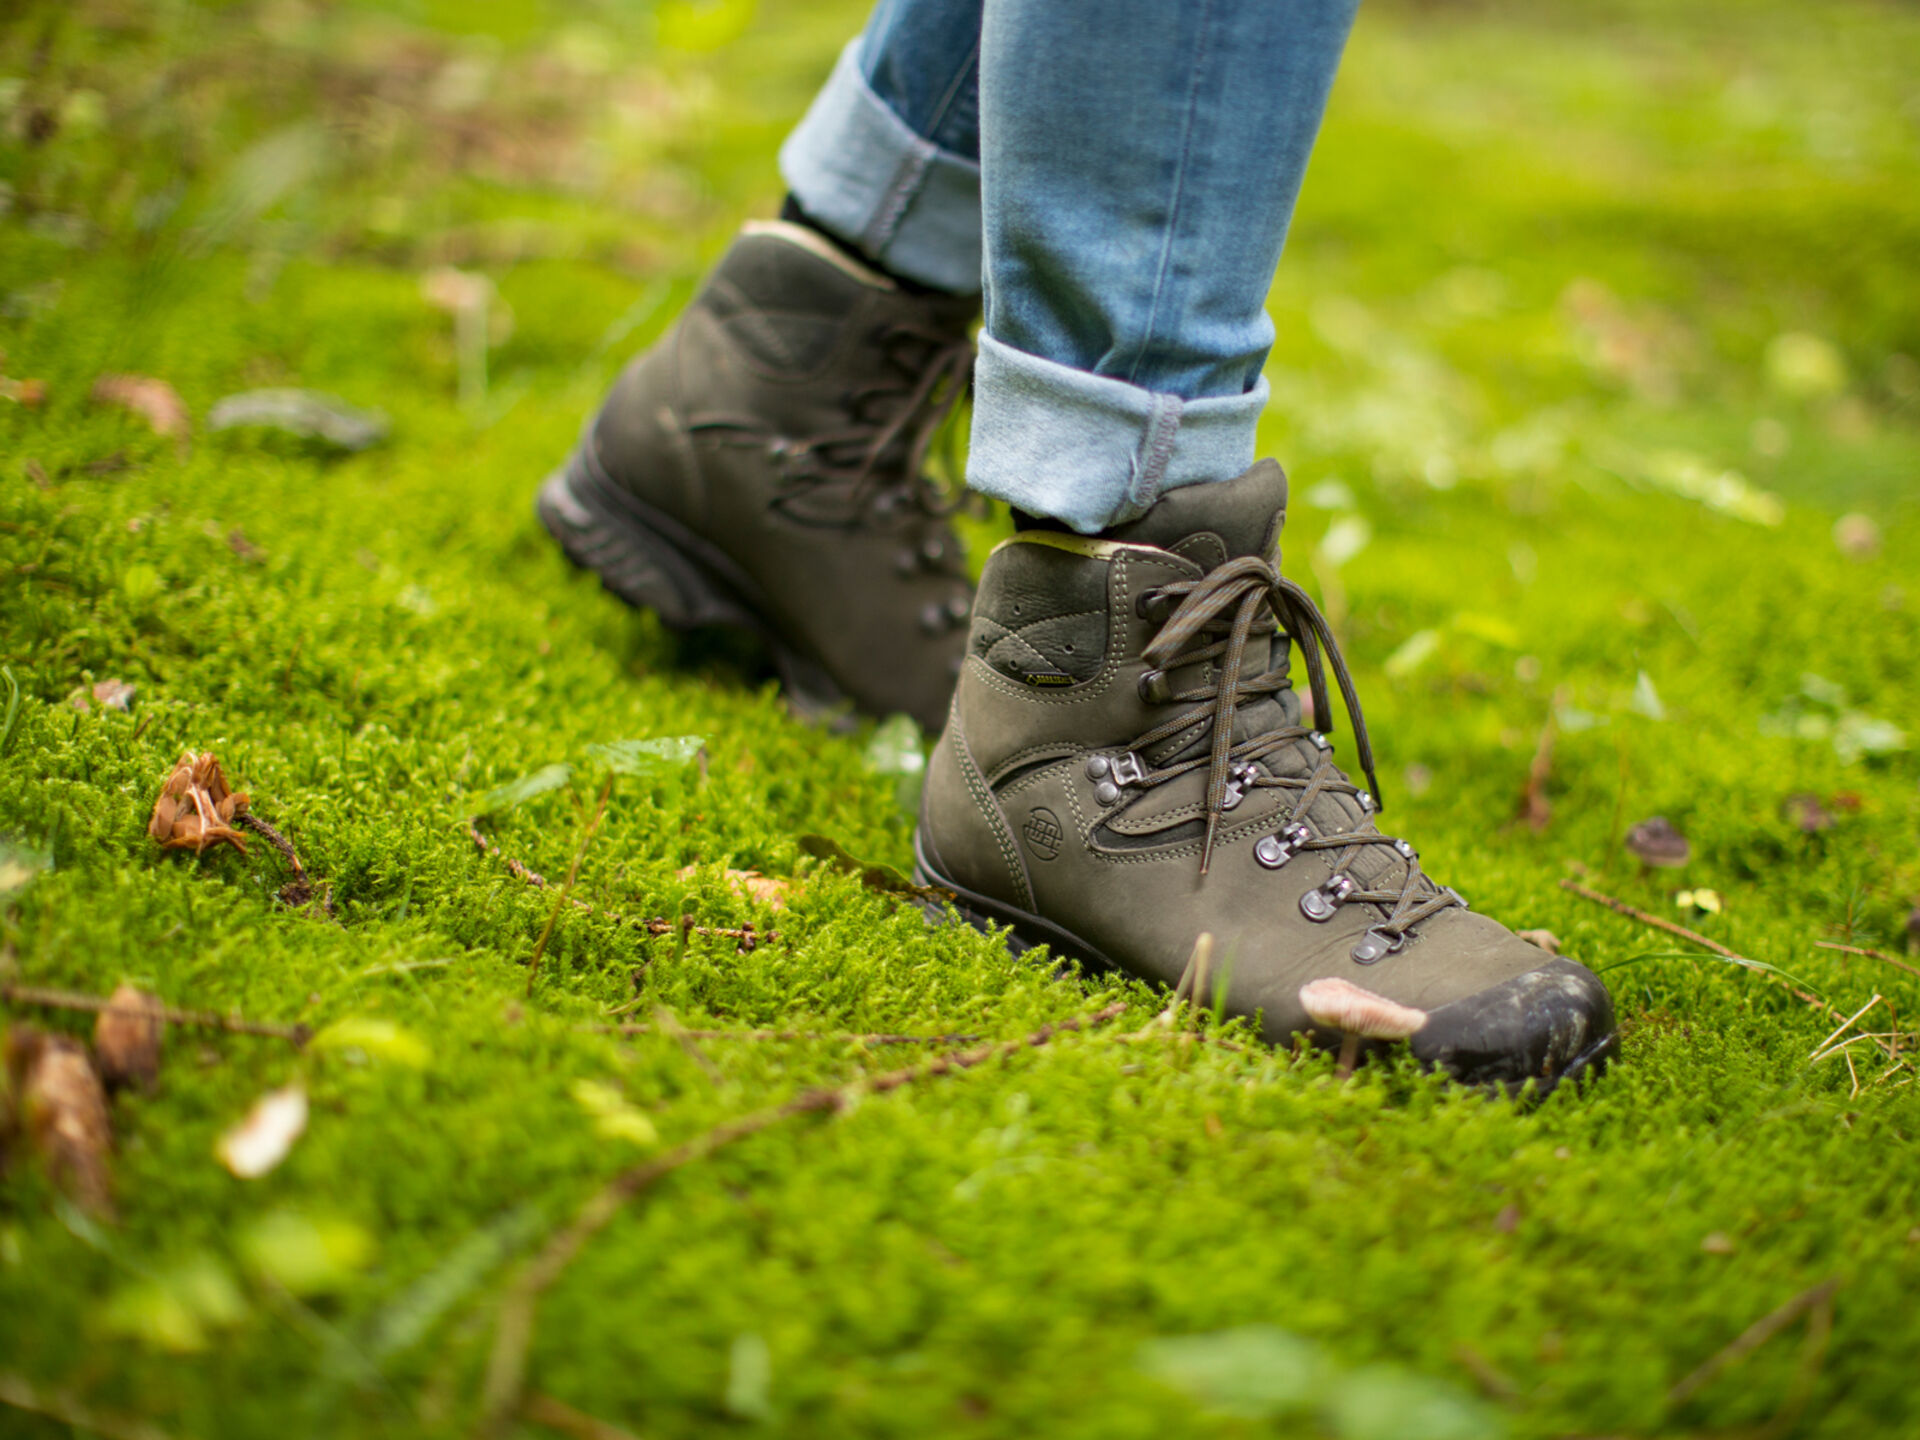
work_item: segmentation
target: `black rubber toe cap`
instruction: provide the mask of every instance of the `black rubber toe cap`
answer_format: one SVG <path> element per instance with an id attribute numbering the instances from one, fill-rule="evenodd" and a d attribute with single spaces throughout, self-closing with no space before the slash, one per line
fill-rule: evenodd
<path id="1" fill-rule="evenodd" d="M 1565 1079 L 1599 1073 L 1617 1046 L 1613 1006 L 1608 991 L 1596 975 L 1573 961 L 1556 958 L 1545 966 L 1436 1009 L 1411 1041 L 1412 1055 L 1468 1084 L 1517 1085 L 1532 1078 L 1543 1092 Z"/>

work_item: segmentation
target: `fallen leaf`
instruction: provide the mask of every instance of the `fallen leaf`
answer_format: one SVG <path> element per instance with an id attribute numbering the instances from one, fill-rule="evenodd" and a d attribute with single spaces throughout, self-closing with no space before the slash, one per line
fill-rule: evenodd
<path id="1" fill-rule="evenodd" d="M 174 438 L 184 444 L 191 431 L 190 415 L 184 403 L 171 385 L 157 378 L 127 374 L 112 374 L 99 377 L 92 386 L 91 397 L 95 402 L 119 406 L 141 416 L 158 435 Z"/>
<path id="2" fill-rule="evenodd" d="M 318 1052 L 333 1050 L 356 1050 L 366 1055 L 422 1070 L 431 1062 L 431 1049 L 423 1040 L 394 1022 L 374 1017 L 349 1016 L 329 1025 L 312 1037 L 308 1049 Z"/>
<path id="3" fill-rule="evenodd" d="M 107 708 L 125 712 L 129 710 L 137 690 L 134 685 L 119 679 L 109 679 L 94 683 L 91 693 L 94 699 Z"/>
<path id="4" fill-rule="evenodd" d="M 44 379 L 12 379 L 0 375 L 0 399 L 14 402 L 29 408 L 36 408 L 44 402 L 47 391 Z"/>
<path id="5" fill-rule="evenodd" d="M 1558 956 L 1562 953 L 1561 942 L 1555 933 L 1546 929 L 1529 929 L 1517 932 L 1518 938 L 1528 942 L 1552 955 Z"/>
<path id="6" fill-rule="evenodd" d="M 248 563 L 257 563 L 265 559 L 265 552 L 248 538 L 242 529 L 235 527 L 226 535 L 226 542 L 232 552 L 242 561 Z"/>
<path id="7" fill-rule="evenodd" d="M 577 1104 L 593 1118 L 597 1133 L 608 1138 L 622 1139 L 638 1145 L 650 1145 L 658 1142 L 657 1130 L 648 1116 L 633 1105 L 612 1085 L 589 1079 L 578 1079 L 569 1086 L 569 1092 Z"/>
<path id="8" fill-rule="evenodd" d="M 1702 914 L 1719 914 L 1723 908 L 1723 901 L 1718 892 L 1707 888 L 1700 888 L 1678 892 L 1675 896 L 1675 902 L 1678 907 L 1695 911 Z"/>
<path id="9" fill-rule="evenodd" d="M 385 438 L 389 428 L 386 417 L 378 411 L 364 410 L 334 396 L 302 389 L 274 388 L 237 393 L 218 400 L 207 415 L 209 429 L 266 428 L 317 441 L 341 451 L 356 452 L 372 447 Z"/>
<path id="10" fill-rule="evenodd" d="M 1625 843 L 1627 848 L 1647 865 L 1665 868 L 1676 868 L 1686 865 L 1691 857 L 1690 842 L 1663 816 L 1654 816 L 1635 825 L 1628 832 Z"/>
<path id="11" fill-rule="evenodd" d="M 6 1041 L 6 1066 L 21 1128 L 32 1150 L 39 1155 L 51 1178 L 86 1211 L 99 1217 L 112 1217 L 109 1160 L 112 1136 L 105 1092 L 83 1046 L 68 1037 L 48 1034 L 28 1025 L 11 1029 Z"/>
<path id="12" fill-rule="evenodd" d="M 936 887 L 919 885 L 891 867 L 881 864 L 870 864 L 859 860 L 830 838 L 820 835 L 810 834 L 799 837 L 798 844 L 804 853 L 826 862 L 833 868 L 857 877 L 869 888 L 883 892 L 939 902 L 952 901 L 952 892 Z"/>
<path id="13" fill-rule="evenodd" d="M 10 838 L 0 837 L 0 900 L 23 890 L 38 875 L 52 866 L 51 853 L 30 849 Z"/>
<path id="14" fill-rule="evenodd" d="M 295 1296 L 306 1297 L 343 1289 L 373 1256 L 374 1238 L 358 1225 L 336 1218 L 314 1218 L 290 1210 L 277 1210 L 257 1219 L 240 1237 L 240 1251 L 250 1268 Z"/>
<path id="15" fill-rule="evenodd" d="M 722 872 L 724 881 L 737 895 L 765 904 L 774 909 L 784 908 L 787 900 L 799 896 L 799 888 L 795 881 L 765 876 L 759 871 L 727 869 Z M 677 872 L 676 878 L 683 882 L 694 880 L 698 866 L 689 865 Z"/>
<path id="16" fill-rule="evenodd" d="M 167 849 L 191 848 L 198 854 L 218 843 L 228 843 L 245 854 L 248 846 L 230 822 L 247 808 L 248 796 L 232 791 L 214 754 L 186 751 L 174 767 L 153 807 L 148 832 Z"/>
<path id="17" fill-rule="evenodd" d="M 111 1332 L 132 1337 L 155 1349 L 171 1353 L 193 1353 L 207 1348 L 209 1331 L 230 1328 L 246 1318 L 248 1305 L 222 1262 L 204 1252 L 198 1252 L 165 1269 L 117 1290 L 103 1311 L 104 1326 Z"/>
<path id="18" fill-rule="evenodd" d="M 1514 1233 L 1518 1229 L 1521 1216 L 1520 1208 L 1516 1205 L 1510 1203 L 1502 1207 L 1496 1216 L 1494 1223 L 1495 1228 L 1499 1233 L 1508 1234 Z"/>
<path id="19" fill-rule="evenodd" d="M 110 997 L 108 1009 L 101 1012 L 96 1021 L 94 1041 L 95 1058 L 102 1078 L 110 1086 L 138 1085 L 150 1089 L 158 1078 L 165 1011 L 159 1000 L 123 982 Z"/>
<path id="20" fill-rule="evenodd" d="M 216 1155 L 237 1178 L 250 1179 L 266 1175 L 283 1161 L 307 1125 L 308 1103 L 304 1090 L 298 1083 L 263 1094 L 240 1123 L 222 1135 L 216 1146 Z"/>

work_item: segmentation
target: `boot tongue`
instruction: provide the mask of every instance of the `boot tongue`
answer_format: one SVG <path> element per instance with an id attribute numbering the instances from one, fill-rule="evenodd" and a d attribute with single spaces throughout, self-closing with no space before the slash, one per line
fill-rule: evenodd
<path id="1" fill-rule="evenodd" d="M 1238 477 L 1226 481 L 1188 485 L 1165 492 L 1143 517 L 1108 531 L 1109 538 L 1123 542 L 1150 545 L 1178 553 L 1209 570 L 1231 558 L 1251 555 L 1272 557 L 1285 516 L 1287 480 L 1279 464 L 1264 458 Z"/>

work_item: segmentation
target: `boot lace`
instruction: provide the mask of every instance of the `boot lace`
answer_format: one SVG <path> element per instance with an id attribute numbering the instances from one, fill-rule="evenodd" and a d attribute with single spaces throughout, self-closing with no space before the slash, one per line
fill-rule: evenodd
<path id="1" fill-rule="evenodd" d="M 1150 668 L 1140 678 L 1141 695 L 1151 703 L 1182 707 L 1131 742 L 1126 783 L 1151 788 L 1206 766 L 1206 828 L 1200 871 L 1206 873 L 1223 816 L 1254 788 L 1294 791 L 1290 812 L 1279 830 L 1256 843 L 1255 858 L 1274 869 L 1302 851 L 1337 851 L 1331 876 L 1300 902 L 1310 920 L 1327 920 L 1344 904 L 1370 904 L 1385 913 L 1355 948 L 1354 959 L 1369 963 L 1399 949 L 1412 927 L 1437 912 L 1467 902 L 1423 873 L 1416 852 L 1405 841 L 1380 833 L 1372 821 L 1381 808 L 1371 744 L 1352 678 L 1329 626 L 1309 595 L 1260 556 L 1231 559 L 1200 579 L 1170 582 L 1140 597 L 1141 614 L 1161 624 L 1142 656 Z M 1235 718 L 1242 705 L 1291 689 L 1288 659 L 1294 645 L 1300 649 L 1317 724 L 1332 729 L 1327 673 L 1330 667 L 1352 725 L 1359 762 L 1371 789 L 1363 792 L 1334 765 L 1325 731 L 1288 723 L 1234 742 Z M 1354 797 L 1364 813 L 1359 828 L 1322 835 L 1309 828 L 1306 815 L 1316 800 L 1329 793 Z M 1199 725 L 1211 729 L 1207 754 L 1152 767 L 1140 756 Z M 1275 666 L 1258 675 L 1243 674 L 1244 648 L 1263 617 L 1279 624 Z M 1384 847 L 1393 857 L 1371 885 L 1364 886 L 1347 872 L 1362 855 Z M 1173 691 L 1167 675 L 1190 666 L 1199 667 L 1200 683 Z M 1312 744 L 1313 762 L 1303 770 L 1298 761 L 1300 741 Z M 1286 751 L 1295 764 L 1260 765 Z"/>
<path id="2" fill-rule="evenodd" d="M 963 489 L 943 486 L 925 471 L 934 440 L 970 384 L 974 351 L 970 338 L 904 323 L 887 326 L 874 337 L 892 374 L 887 380 L 847 392 L 841 399 L 849 424 L 803 437 L 781 435 L 730 417 L 712 417 L 702 426 L 740 432 L 734 443 L 765 447 L 780 466 L 782 487 L 770 503 L 800 522 L 849 530 L 909 505 L 931 518 L 946 518 L 967 502 Z M 956 470 L 949 453 L 948 474 Z"/>

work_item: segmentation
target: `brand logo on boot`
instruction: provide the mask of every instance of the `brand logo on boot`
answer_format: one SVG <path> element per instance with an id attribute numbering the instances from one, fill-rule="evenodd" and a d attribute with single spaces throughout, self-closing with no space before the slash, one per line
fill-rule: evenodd
<path id="1" fill-rule="evenodd" d="M 1054 812 L 1045 807 L 1037 807 L 1030 812 L 1022 832 L 1028 846 L 1038 859 L 1047 862 L 1057 857 L 1065 832 Z"/>

